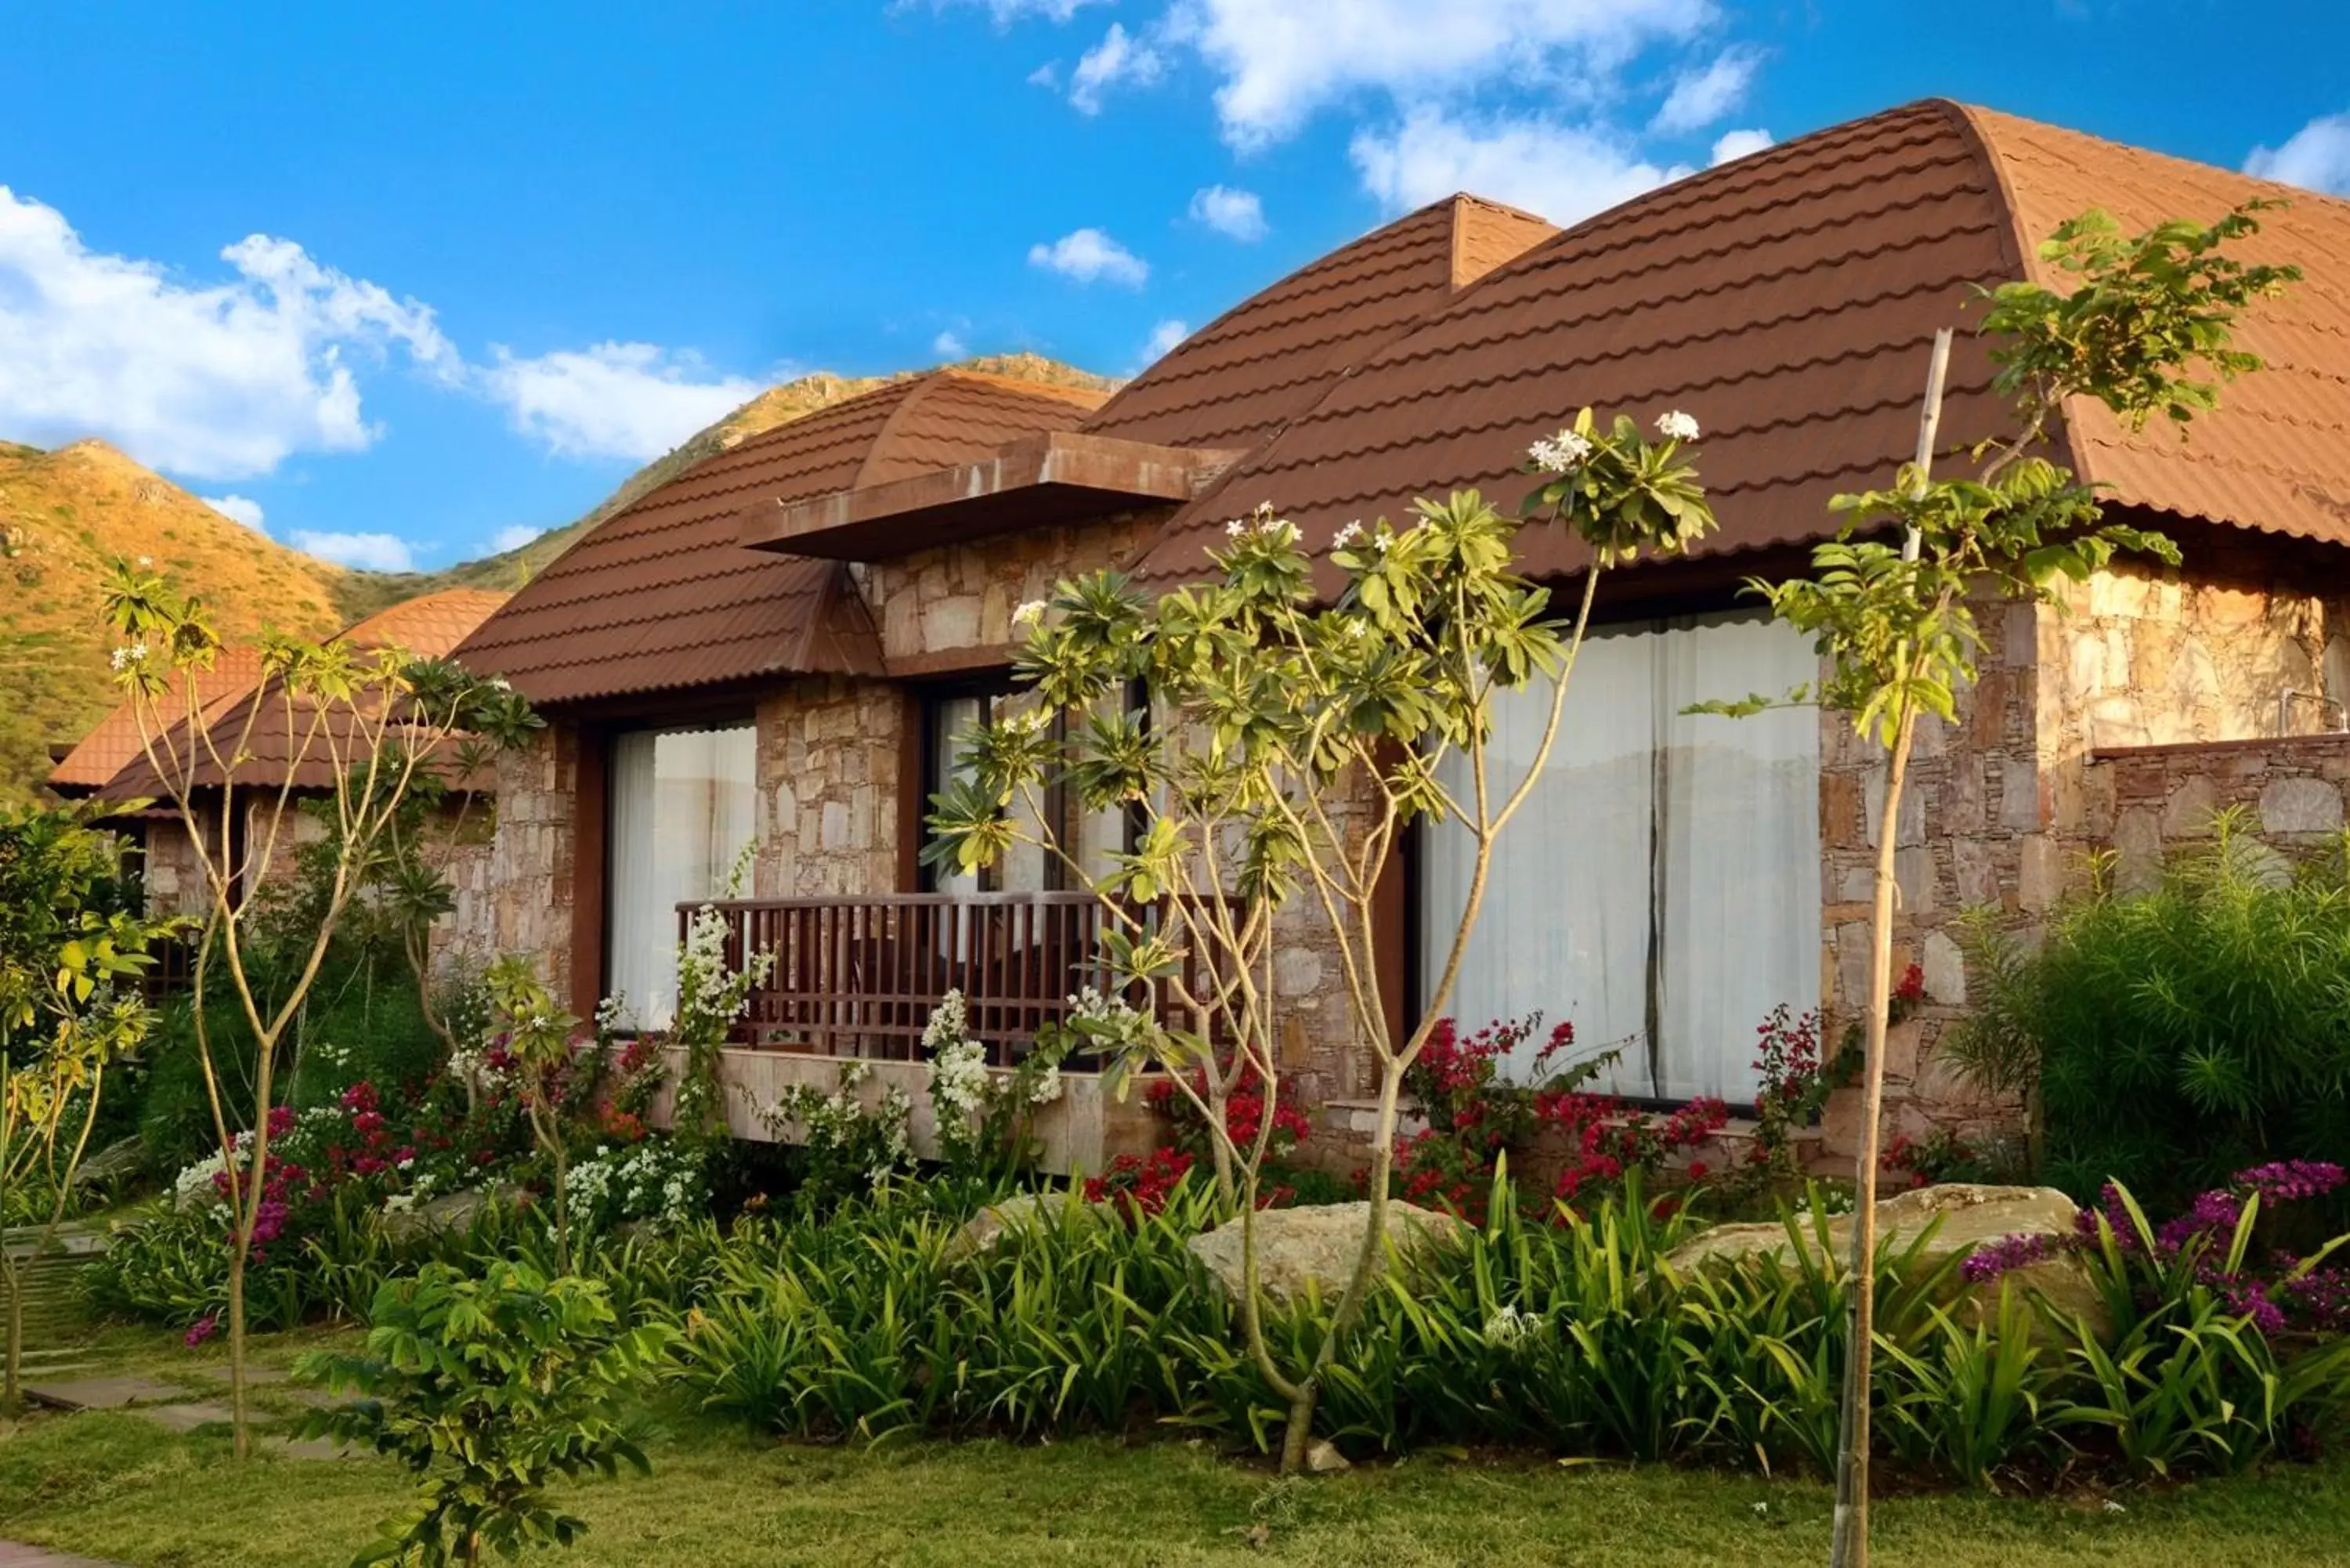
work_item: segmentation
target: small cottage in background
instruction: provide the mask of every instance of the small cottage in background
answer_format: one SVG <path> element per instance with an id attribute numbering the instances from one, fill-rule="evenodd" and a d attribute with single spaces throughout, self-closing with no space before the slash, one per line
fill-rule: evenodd
<path id="1" fill-rule="evenodd" d="M 1514 505 L 1525 447 L 1589 405 L 1641 420 L 1685 410 L 1722 529 L 1687 560 L 1609 574 L 1549 770 L 1507 842 L 1453 1011 L 1469 1021 L 1539 1010 L 1623 1054 L 1604 1086 L 1638 1100 L 1752 1099 L 1755 1027 L 1776 1004 L 1849 1018 L 1864 999 L 1872 846 L 1896 835 L 1903 898 L 1901 959 L 1921 966 L 1927 1004 L 1889 1062 L 1898 1129 L 1964 1128 L 1999 1117 L 1935 1064 L 1933 1031 L 1967 993 L 1951 921 L 1970 905 L 2045 910 L 2091 851 L 2112 847 L 2133 877 L 2233 801 L 2287 840 L 2340 829 L 2350 742 L 2338 733 L 2350 681 L 2350 205 L 1998 113 L 1931 100 L 1822 131 L 1689 178 L 1566 229 L 1466 194 L 1417 211 L 1303 267 L 1202 328 L 1110 399 L 949 369 L 901 381 L 745 440 L 609 517 L 463 640 L 462 660 L 510 680 L 551 722 L 535 749 L 503 763 L 485 910 L 494 947 L 534 955 L 579 1013 L 624 991 L 642 1026 L 666 1022 L 682 908 L 721 898 L 747 845 L 747 881 L 726 908 L 737 939 L 779 955 L 728 1067 L 754 1100 L 858 1058 L 916 1069 L 921 1024 L 950 986 L 972 995 L 978 1033 L 1008 1053 L 1096 971 L 1092 908 L 1042 857 L 1016 857 L 983 883 L 922 867 L 924 803 L 949 779 L 957 732 L 1012 694 L 1013 607 L 1105 565 L 1163 588 L 1201 574 L 1224 522 L 1268 501 L 1320 548 L 1344 525 L 1468 486 Z M 1933 332 L 1959 328 L 1941 431 L 1950 452 L 2002 429 L 1976 287 L 2025 276 L 2062 287 L 2034 248 L 2060 222 L 2095 205 L 2133 228 L 2289 194 L 2245 255 L 2301 264 L 2307 281 L 2247 317 L 2240 343 L 2270 361 L 2191 431 L 2124 431 L 2096 406 L 2065 409 L 2051 452 L 2106 489 L 2116 517 L 2168 532 L 2186 554 L 2176 572 L 2126 562 L 2073 590 L 2068 607 L 1985 605 L 1983 670 L 1952 725 L 1929 724 L 1900 821 L 1874 820 L 1878 753 L 1835 717 L 1793 710 L 1742 721 L 1688 715 L 1690 703 L 1794 687 L 1819 673 L 1804 639 L 1763 618 L 1742 585 L 1804 569 L 1836 493 L 1884 484 L 1911 453 Z M 1284 1062 L 1326 1122 L 1344 1129 L 1371 1070 L 1302 910 L 1276 953 Z M 1417 941 L 1460 909 L 1463 846 L 1440 825 L 1409 846 L 1383 909 L 1390 1014 L 1414 1017 L 1429 957 Z M 1099 1167 L 1120 1115 L 1078 1077 L 1050 1135 L 1058 1162 Z M 1587 564 L 1565 540 L 1530 533 L 1523 569 L 1567 588 Z M 1045 803 L 1090 854 L 1118 847 L 1127 822 Z M 1503 712 L 1500 765 L 1537 727 L 1532 705 Z"/>
<path id="2" fill-rule="evenodd" d="M 151 804 L 113 820 L 132 842 L 150 913 L 203 915 L 211 906 L 205 871 L 164 779 L 186 775 L 195 785 L 192 801 L 200 826 L 213 843 L 226 820 L 232 860 L 248 867 L 257 824 L 265 829 L 289 784 L 296 799 L 320 797 L 333 787 L 334 769 L 328 748 L 307 736 L 317 715 L 298 699 L 289 715 L 281 684 L 265 677 L 257 647 L 224 646 L 210 670 L 174 674 L 172 689 L 148 711 L 146 724 L 161 732 L 142 736 L 140 715 L 128 700 L 115 709 L 57 763 L 47 783 L 61 796 Z M 358 649 L 396 649 L 419 659 L 445 658 L 506 601 L 504 593 L 458 587 L 421 596 L 355 622 L 332 639 Z M 459 906 L 436 941 L 442 950 L 486 931 L 492 779 L 454 780 L 459 794 L 480 796 L 478 812 L 461 800 L 447 809 L 479 825 L 446 867 Z M 291 875 L 296 839 L 288 838 L 272 858 L 271 877 Z M 190 723 L 185 681 L 193 680 L 199 717 Z M 296 815 L 288 831 L 306 834 L 315 826 Z M 346 743 L 337 748 L 349 763 L 366 760 Z M 149 745 L 166 765 L 160 771 L 150 759 Z M 476 961 L 486 962 L 488 953 L 469 948 Z"/>

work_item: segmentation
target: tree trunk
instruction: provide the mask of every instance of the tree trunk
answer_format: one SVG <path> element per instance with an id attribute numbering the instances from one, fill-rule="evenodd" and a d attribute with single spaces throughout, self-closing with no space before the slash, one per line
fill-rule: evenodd
<path id="1" fill-rule="evenodd" d="M 1871 1386 L 1875 1307 L 1876 1213 L 1884 1081 L 1884 1058 L 1889 1015 L 1898 815 L 1914 731 L 1914 719 L 1906 706 L 1898 722 L 1888 762 L 1880 822 L 1871 925 L 1872 952 L 1851 1256 L 1852 1280 L 1830 1568 L 1866 1568 L 1868 1558 L 1868 1512 Z"/>
<path id="2" fill-rule="evenodd" d="M 246 1399 L 244 1326 L 245 1323 L 244 1286 L 247 1246 L 245 1228 L 240 1218 L 236 1241 L 230 1265 L 228 1289 L 230 1374 L 233 1419 L 233 1457 L 241 1461 L 249 1457 L 250 1448 Z"/>

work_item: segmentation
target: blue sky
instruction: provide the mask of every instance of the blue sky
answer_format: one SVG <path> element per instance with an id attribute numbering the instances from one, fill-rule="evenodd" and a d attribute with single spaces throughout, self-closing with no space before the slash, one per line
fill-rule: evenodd
<path id="1" fill-rule="evenodd" d="M 1406 208 L 1465 185 L 1569 222 L 1724 153 L 1939 93 L 2314 187 L 2350 192 L 2350 6 L 2333 1 L 1980 0 L 1970 6 L 1844 0 L 853 0 L 771 5 L 182 5 L 17 0 L 0 81 L 0 436 L 47 444 L 99 434 L 281 537 L 361 564 L 442 566 L 577 515 L 630 471 L 761 385 L 812 369 L 882 372 L 968 353 L 1031 348 L 1114 375 L 1289 269 Z"/>

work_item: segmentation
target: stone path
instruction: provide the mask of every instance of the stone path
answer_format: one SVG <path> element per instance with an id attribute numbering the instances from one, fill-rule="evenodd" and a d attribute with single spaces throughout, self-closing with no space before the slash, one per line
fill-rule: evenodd
<path id="1" fill-rule="evenodd" d="M 0 1568 L 116 1568 L 116 1565 L 83 1556 L 55 1552 L 43 1548 L 0 1541 Z"/>

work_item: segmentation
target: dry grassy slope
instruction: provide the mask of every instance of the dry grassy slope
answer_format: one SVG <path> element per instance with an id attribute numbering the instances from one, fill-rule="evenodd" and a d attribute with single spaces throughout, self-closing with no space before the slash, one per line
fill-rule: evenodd
<path id="1" fill-rule="evenodd" d="M 49 743 L 79 737 L 115 701 L 107 659 L 112 640 L 102 626 L 102 592 L 112 561 L 148 556 L 180 584 L 207 599 L 224 633 L 248 637 L 268 624 L 307 635 L 326 635 L 340 624 L 344 587 L 356 575 L 286 547 L 235 523 L 102 441 L 85 441 L 52 452 L 0 442 L 0 530 L 5 534 L 5 558 L 0 558 L 0 798 L 22 798 L 47 768 Z"/>
<path id="2" fill-rule="evenodd" d="M 766 390 L 633 474 L 588 515 L 519 549 L 431 574 L 381 574 L 347 570 L 290 549 L 213 511 L 189 493 L 100 441 L 83 441 L 48 452 L 0 441 L 0 800 L 24 798 L 47 772 L 50 744 L 79 738 L 114 701 L 99 601 L 109 565 L 117 557 L 151 556 L 183 588 L 206 597 L 225 634 L 248 635 L 267 625 L 315 637 L 420 594 L 455 585 L 513 589 L 603 518 L 705 458 L 760 431 L 899 379 L 816 373 Z M 1108 388 L 1113 383 L 1067 365 L 1026 353 L 963 360 L 966 368 L 1055 385 Z"/>

